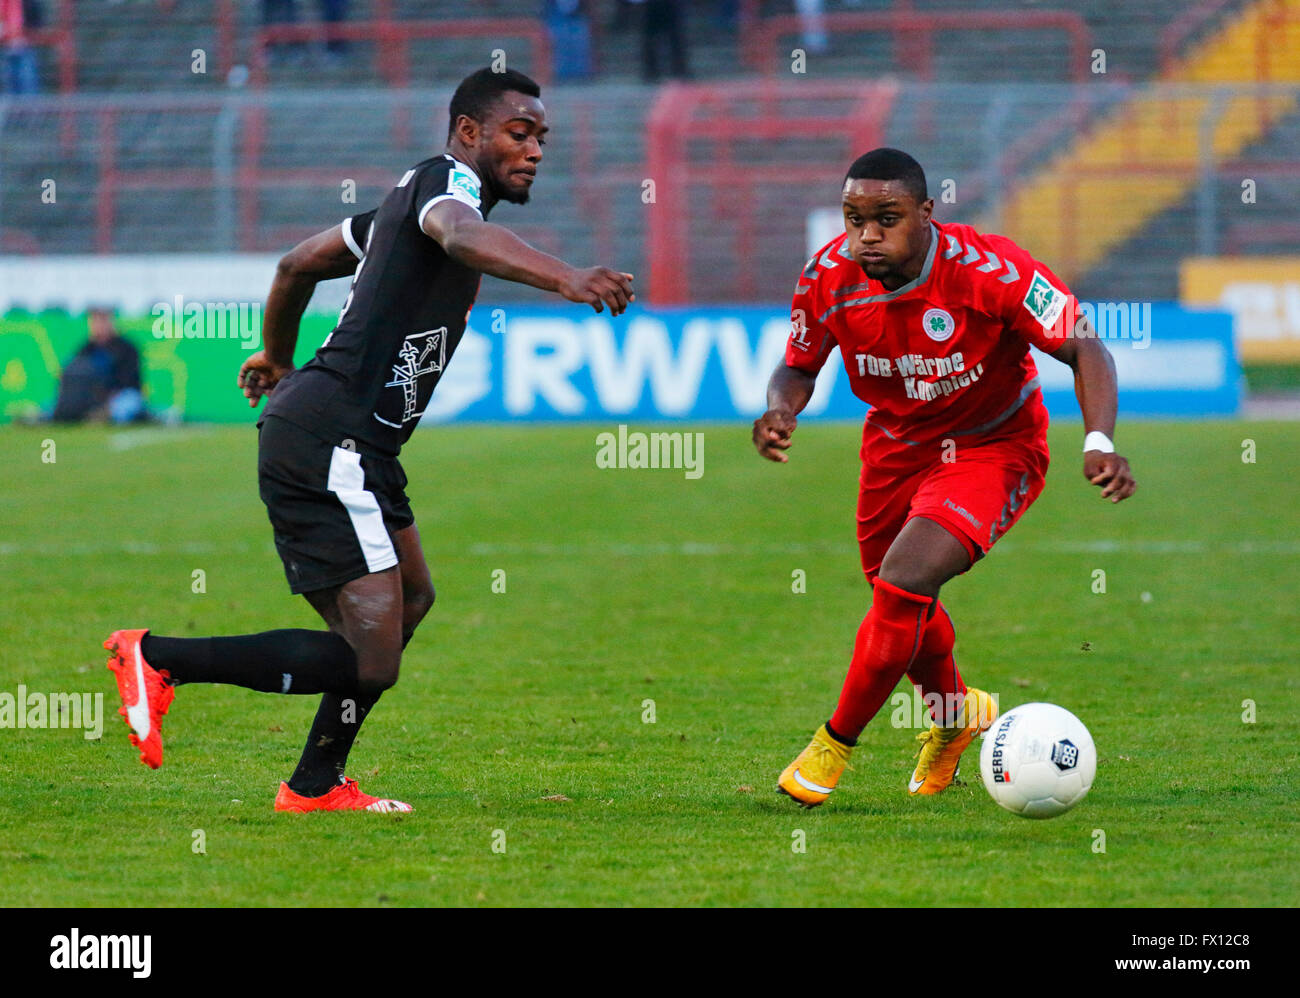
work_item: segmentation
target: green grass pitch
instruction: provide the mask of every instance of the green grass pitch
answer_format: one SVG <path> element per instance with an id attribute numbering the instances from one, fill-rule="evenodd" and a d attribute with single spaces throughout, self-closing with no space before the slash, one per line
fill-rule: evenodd
<path id="1" fill-rule="evenodd" d="M 853 541 L 859 427 L 805 421 L 786 467 L 759 460 L 742 425 L 671 427 L 705 432 L 705 475 L 596 468 L 596 427 L 424 427 L 402 456 L 439 599 L 405 655 L 401 677 L 362 730 L 350 767 L 365 789 L 413 802 L 414 814 L 276 815 L 271 798 L 295 762 L 316 702 L 219 687 L 182 687 L 165 725 L 166 765 L 146 771 L 127 742 L 100 642 L 115 627 L 144 626 L 179 637 L 322 626 L 304 601 L 288 594 L 256 487 L 252 427 L 158 429 L 46 428 L 0 430 L 5 486 L 0 492 L 0 631 L 6 658 L 0 692 L 103 692 L 103 738 L 88 741 L 80 730 L 0 729 L 0 905 L 943 905 L 1210 906 L 1295 904 L 1300 888 L 1293 833 L 1298 800 L 1296 605 L 1300 605 L 1300 518 L 1295 499 L 1300 427 L 1279 422 L 1124 423 L 1117 436 L 1141 483 L 1135 499 L 1114 508 L 1081 479 L 1078 423 L 1052 427 L 1053 465 L 1045 495 L 984 562 L 946 588 L 966 680 L 999 694 L 1003 707 L 1043 699 L 1071 708 L 1093 731 L 1100 759 L 1092 794 L 1067 816 L 1035 823 L 996 808 L 979 783 L 976 745 L 965 757 L 962 783 L 934 800 L 907 798 L 915 729 L 891 727 L 889 707 L 870 726 L 832 802 L 808 813 L 772 792 L 778 773 L 832 710 L 868 595 Z M 806 572 L 806 593 L 791 592 L 794 571 Z"/>

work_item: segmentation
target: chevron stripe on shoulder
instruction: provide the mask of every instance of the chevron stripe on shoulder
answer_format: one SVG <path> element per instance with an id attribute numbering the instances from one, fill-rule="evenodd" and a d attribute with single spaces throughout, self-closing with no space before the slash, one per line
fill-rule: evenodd
<path id="1" fill-rule="evenodd" d="M 1006 284 L 1012 284 L 1019 280 L 1020 275 L 1014 263 L 1008 258 L 1001 258 L 989 248 L 978 245 L 968 235 L 964 241 L 950 232 L 944 232 L 945 247 L 942 254 L 944 259 L 953 260 L 964 266 L 978 265 L 973 267 L 976 271 L 987 274 L 997 274 L 997 281 Z"/>
<path id="2" fill-rule="evenodd" d="M 853 258 L 847 249 L 846 240 L 841 236 L 833 240 L 816 253 L 805 266 L 796 287 L 796 293 L 800 294 L 808 292 L 819 277 L 837 267 L 842 260 L 851 262 Z"/>

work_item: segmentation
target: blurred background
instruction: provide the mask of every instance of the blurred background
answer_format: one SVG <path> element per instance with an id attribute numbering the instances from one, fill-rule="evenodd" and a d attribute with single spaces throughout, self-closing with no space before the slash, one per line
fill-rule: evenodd
<path id="1" fill-rule="evenodd" d="M 904 147 L 925 166 L 938 217 L 1009 235 L 1064 277 L 1081 299 L 1114 305 L 1112 333 L 1128 415 L 1300 415 L 1300 0 L 1030 2 L 1026 0 L 481 0 L 1 0 L 5 87 L 0 112 L 0 420 L 94 417 L 119 421 L 248 419 L 232 380 L 243 355 L 257 346 L 258 311 L 279 257 L 300 239 L 378 204 L 405 168 L 443 148 L 448 100 L 456 81 L 480 65 L 509 65 L 541 81 L 553 132 L 531 204 L 500 207 L 492 216 L 538 246 L 577 264 L 605 263 L 637 274 L 638 308 L 615 324 L 555 305 L 533 290 L 485 278 L 471 332 L 428 418 L 740 417 L 762 406 L 761 386 L 780 353 L 793 279 L 809 255 L 838 231 L 837 187 L 850 160 L 877 144 Z M 323 339 L 346 292 L 346 279 L 320 288 L 302 330 L 300 361 Z M 822 394 L 827 415 L 861 415 L 843 384 Z M 1052 411 L 1078 416 L 1065 381 L 1048 384 Z"/>

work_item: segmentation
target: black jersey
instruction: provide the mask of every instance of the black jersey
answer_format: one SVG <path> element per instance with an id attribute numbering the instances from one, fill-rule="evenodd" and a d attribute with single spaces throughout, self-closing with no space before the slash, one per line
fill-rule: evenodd
<path id="1" fill-rule="evenodd" d="M 346 220 L 342 225 L 343 238 L 360 260 L 338 322 L 310 362 L 287 376 L 274 388 L 263 415 L 280 416 L 329 439 L 350 439 L 394 457 L 415 428 L 436 385 L 462 337 L 480 282 L 480 273 L 451 259 L 439 243 L 423 232 L 421 224 L 427 212 L 442 200 L 455 199 L 483 214 L 479 179 L 468 166 L 443 153 L 408 170 L 378 209 Z"/>

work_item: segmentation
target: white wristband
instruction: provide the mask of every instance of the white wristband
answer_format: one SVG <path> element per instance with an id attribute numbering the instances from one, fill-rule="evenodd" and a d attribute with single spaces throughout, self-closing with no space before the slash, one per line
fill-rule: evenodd
<path id="1" fill-rule="evenodd" d="M 1083 452 L 1096 450 L 1105 453 L 1114 453 L 1115 449 L 1113 443 L 1108 436 L 1100 431 L 1091 431 L 1086 434 L 1083 446 Z"/>

